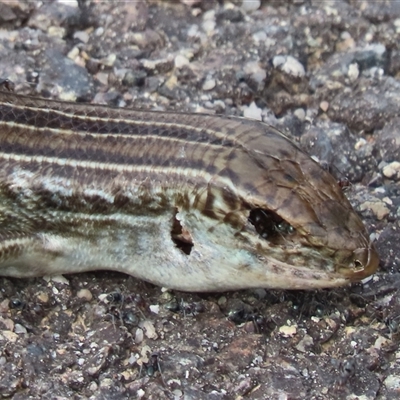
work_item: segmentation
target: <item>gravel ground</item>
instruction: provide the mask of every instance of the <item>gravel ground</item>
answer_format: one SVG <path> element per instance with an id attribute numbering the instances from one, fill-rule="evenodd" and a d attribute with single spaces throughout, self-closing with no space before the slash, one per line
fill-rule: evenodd
<path id="1" fill-rule="evenodd" d="M 18 92 L 76 101 L 93 102 L 128 107 L 209 112 L 263 119 L 295 138 L 311 154 L 315 156 L 340 178 L 348 177 L 351 183 L 346 192 L 376 242 L 381 258 L 380 270 L 371 280 L 342 289 L 313 292 L 256 290 L 204 295 L 167 291 L 121 274 L 100 272 L 43 279 L 18 280 L 0 278 L 0 394 L 2 398 L 23 399 L 396 399 L 400 398 L 400 225 L 400 1 L 271 1 L 247 0 L 234 2 L 187 0 L 177 1 L 83 2 L 32 2 L 0 0 L 0 77 L 12 79 Z"/>

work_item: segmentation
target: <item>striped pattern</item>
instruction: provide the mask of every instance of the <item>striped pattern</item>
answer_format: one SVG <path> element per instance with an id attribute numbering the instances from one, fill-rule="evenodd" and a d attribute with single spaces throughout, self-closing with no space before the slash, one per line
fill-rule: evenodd
<path id="1" fill-rule="evenodd" d="M 65 222 L 59 211 L 94 219 L 117 213 L 134 216 L 164 213 L 172 209 L 198 210 L 202 218 L 210 218 L 216 223 L 229 224 L 240 232 L 248 228 L 247 218 L 251 209 L 262 208 L 273 212 L 296 229 L 295 241 L 306 247 L 300 251 L 304 259 L 307 251 L 319 254 L 319 264 L 328 257 L 337 257 L 332 263 L 349 258 L 355 249 L 364 249 L 369 254 L 363 258 L 370 260 L 373 252 L 363 225 L 331 175 L 325 171 L 277 130 L 264 124 L 237 118 L 219 117 L 199 114 L 165 113 L 112 108 L 98 105 L 84 105 L 32 98 L 0 91 L 0 218 L 0 237 L 3 231 L 39 232 L 44 225 L 48 231 L 60 229 Z M 273 250 L 270 243 L 261 245 L 281 259 L 287 261 L 290 251 L 282 246 Z"/>
<path id="2" fill-rule="evenodd" d="M 263 188 L 256 184 L 259 171 L 263 176 L 268 169 L 277 173 L 268 177 L 273 186 L 292 188 L 305 182 L 304 174 L 299 165 L 305 165 L 313 176 L 316 187 L 323 187 L 327 180 L 332 186 L 332 178 L 327 174 L 320 175 L 320 168 L 275 130 L 257 123 L 236 119 L 225 119 L 204 115 L 145 112 L 110 108 L 102 106 L 89 106 L 52 102 L 50 110 L 46 101 L 26 98 L 9 93 L 1 93 L 2 133 L 0 140 L 2 157 L 15 162 L 59 165 L 64 168 L 76 167 L 132 173 L 143 173 L 152 181 L 164 170 L 168 176 L 176 175 L 176 183 L 182 176 L 184 181 L 192 179 L 203 187 L 211 180 L 215 180 L 215 185 L 226 186 L 242 193 L 242 198 L 251 193 L 263 197 Z M 344 195 L 334 186 L 322 200 L 332 197 L 337 201 L 343 201 Z M 313 197 L 320 198 L 321 191 L 314 189 Z M 283 166 L 291 170 L 282 177 Z M 281 203 L 275 208 L 282 208 Z"/>

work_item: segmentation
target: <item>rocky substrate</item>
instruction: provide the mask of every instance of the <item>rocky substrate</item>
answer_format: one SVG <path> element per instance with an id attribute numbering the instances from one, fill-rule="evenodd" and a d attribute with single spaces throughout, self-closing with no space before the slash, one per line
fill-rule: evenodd
<path id="1" fill-rule="evenodd" d="M 193 294 L 168 291 L 117 273 L 96 272 L 70 276 L 24 280 L 0 278 L 0 397 L 16 399 L 328 399 L 397 399 L 400 395 L 400 222 L 400 3 L 392 1 L 271 1 L 249 0 L 229 2 L 207 0 L 107 2 L 94 1 L 64 2 L 0 1 L 0 77 L 12 79 L 17 92 L 68 100 L 101 103 L 117 106 L 237 115 L 266 121 L 289 135 L 341 179 L 347 177 L 351 184 L 346 193 L 367 226 L 381 256 L 380 270 L 374 277 L 351 287 L 316 292 L 256 290 L 217 294 Z"/>

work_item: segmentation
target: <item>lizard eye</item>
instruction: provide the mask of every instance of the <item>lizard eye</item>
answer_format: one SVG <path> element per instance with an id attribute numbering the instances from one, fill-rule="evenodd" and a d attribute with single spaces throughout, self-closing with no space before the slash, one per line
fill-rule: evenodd
<path id="1" fill-rule="evenodd" d="M 249 222 L 253 225 L 256 231 L 262 238 L 267 239 L 273 242 L 277 242 L 283 237 L 295 233 L 295 228 L 275 213 L 269 210 L 265 210 L 260 208 L 256 208 L 251 210 L 248 218 Z"/>
<path id="2" fill-rule="evenodd" d="M 292 234 L 295 232 L 295 228 L 291 225 L 286 222 L 287 221 L 282 221 L 276 225 L 275 229 L 282 234 Z"/>

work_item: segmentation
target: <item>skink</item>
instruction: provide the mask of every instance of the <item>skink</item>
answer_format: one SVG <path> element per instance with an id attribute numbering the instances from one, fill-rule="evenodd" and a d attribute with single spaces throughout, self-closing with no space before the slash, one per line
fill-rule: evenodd
<path id="1" fill-rule="evenodd" d="M 220 291 L 258 287 L 293 289 L 308 289 L 334 287 L 365 278 L 377 270 L 379 261 L 377 253 L 362 223 L 334 178 L 275 128 L 260 122 L 238 118 L 185 113 L 142 111 L 87 104 L 79 104 L 28 97 L 5 91 L 0 93 L 0 276 L 27 277 L 102 269 L 121 271 L 161 286 L 187 291 Z"/>

